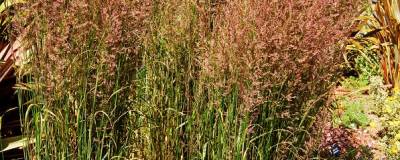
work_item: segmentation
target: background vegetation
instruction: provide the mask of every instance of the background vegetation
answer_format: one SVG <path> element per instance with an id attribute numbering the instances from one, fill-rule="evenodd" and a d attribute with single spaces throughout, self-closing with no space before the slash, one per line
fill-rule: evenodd
<path id="1" fill-rule="evenodd" d="M 356 22 L 360 24 L 357 28 L 357 33 L 350 39 L 345 56 L 349 65 L 356 73 L 351 77 L 347 77 L 341 81 L 341 86 L 337 88 L 335 98 L 333 120 L 335 124 L 343 127 L 342 131 L 346 131 L 351 133 L 352 144 L 358 153 L 352 156 L 358 158 L 393 159 L 399 159 L 400 143 L 400 137 L 397 118 L 399 113 L 398 107 L 399 105 L 399 60 L 398 35 L 399 37 L 398 25 L 400 20 L 399 13 L 399 1 L 395 0 L 381 0 L 368 5 L 367 9 L 358 17 Z M 360 151 L 362 145 L 365 145 L 373 156 L 369 155 L 366 151 Z M 343 143 L 343 141 L 336 139 L 334 143 Z M 325 136 L 325 140 L 328 142 L 329 136 Z"/>

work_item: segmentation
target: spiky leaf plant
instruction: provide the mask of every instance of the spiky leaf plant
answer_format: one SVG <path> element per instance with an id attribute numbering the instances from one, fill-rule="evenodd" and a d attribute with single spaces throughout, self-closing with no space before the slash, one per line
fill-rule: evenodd
<path id="1" fill-rule="evenodd" d="M 384 79 L 387 84 L 391 84 L 395 92 L 400 91 L 400 44 L 400 27 L 399 29 L 400 21 L 400 15 L 399 0 L 382 0 L 374 6 L 375 16 L 377 23 L 374 24 L 375 28 L 379 31 L 375 34 L 379 41 L 380 54 L 381 64 L 381 69 Z"/>

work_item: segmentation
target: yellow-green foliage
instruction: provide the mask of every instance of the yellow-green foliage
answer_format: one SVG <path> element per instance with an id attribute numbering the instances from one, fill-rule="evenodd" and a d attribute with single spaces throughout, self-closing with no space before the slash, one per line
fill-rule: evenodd
<path id="1" fill-rule="evenodd" d="M 386 144 L 388 146 L 386 151 L 390 156 L 395 157 L 400 157 L 400 153 L 399 155 L 400 149 L 400 113 L 400 100 L 397 94 L 394 96 L 388 97 L 383 103 L 374 110 L 378 114 L 380 118 L 379 117 L 380 122 L 377 124 L 382 126 L 381 127 L 386 129 L 387 130 L 382 132 L 384 132 L 384 136 L 381 141 Z"/>
<path id="2" fill-rule="evenodd" d="M 358 85 L 350 85 L 342 86 L 351 91 L 350 93 L 339 97 L 338 98 L 335 104 L 338 104 L 336 112 L 334 114 L 334 121 L 336 125 L 343 125 L 354 130 L 352 131 L 362 130 L 366 133 L 371 134 L 375 142 L 366 142 L 366 144 L 372 145 L 370 149 L 383 154 L 386 158 L 393 159 L 398 159 L 400 156 L 400 114 L 400 99 L 398 93 L 388 97 L 388 91 L 384 86 L 382 77 L 369 77 L 370 80 L 367 85 L 360 86 Z M 345 81 L 354 81 L 351 83 L 358 83 L 355 81 L 365 81 L 361 78 L 358 79 L 352 78 Z M 368 90 L 368 94 L 364 93 Z"/>

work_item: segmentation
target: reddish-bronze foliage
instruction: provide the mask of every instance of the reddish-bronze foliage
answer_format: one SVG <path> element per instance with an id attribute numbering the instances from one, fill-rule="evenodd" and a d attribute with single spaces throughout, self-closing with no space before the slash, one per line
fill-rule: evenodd
<path id="1" fill-rule="evenodd" d="M 203 73 L 209 76 L 214 82 L 214 87 L 223 88 L 228 94 L 233 86 L 238 86 L 242 104 L 240 109 L 246 111 L 241 113 L 253 112 L 253 124 L 260 124 L 265 117 L 259 117 L 260 113 L 271 113 L 274 109 L 275 116 L 281 120 L 278 128 L 300 135 L 291 137 L 287 134 L 286 140 L 291 139 L 295 145 L 303 139 L 304 132 L 299 130 L 306 129 L 312 121 L 311 117 L 318 111 L 318 107 L 323 106 L 330 89 L 335 83 L 340 73 L 340 67 L 342 63 L 341 46 L 338 42 L 346 37 L 350 33 L 351 19 L 357 15 L 357 7 L 360 1 L 356 0 L 254 0 L 247 1 L 233 0 L 218 3 L 214 9 L 215 13 L 215 19 L 212 26 L 213 31 L 209 43 L 205 46 L 209 47 L 202 55 L 202 63 Z M 277 150 L 287 154 L 288 150 L 281 148 Z M 280 145 L 280 147 L 292 148 L 290 145 Z M 256 130 L 250 129 L 252 133 L 258 134 Z"/>
<path id="2" fill-rule="evenodd" d="M 327 92 L 337 76 L 339 67 L 342 61 L 342 57 L 337 43 L 349 33 L 350 19 L 357 14 L 357 0 L 283 0 L 279 1 L 263 0 L 259 1 L 228 1 L 217 6 L 214 10 L 218 10 L 214 24 L 215 31 L 209 45 L 209 50 L 204 53 L 203 69 L 213 77 L 223 77 L 227 74 L 229 80 L 216 84 L 227 87 L 236 84 L 240 86 L 242 97 L 248 107 L 255 106 L 276 93 L 273 89 L 278 86 L 285 86 L 280 96 L 299 106 L 303 102 L 314 99 Z"/>
<path id="3" fill-rule="evenodd" d="M 103 70 L 107 72 L 101 72 L 108 75 L 96 75 L 102 77 L 108 77 L 101 82 L 103 86 L 104 92 L 112 92 L 112 85 L 107 85 L 114 83 L 112 78 L 115 73 L 117 57 L 122 55 L 130 59 L 132 63 L 136 63 L 140 61 L 138 57 L 141 36 L 145 31 L 146 18 L 150 16 L 151 5 L 151 1 L 139 1 L 111 0 L 107 1 L 89 0 L 55 1 L 51 0 L 28 1 L 28 5 L 21 8 L 21 12 L 16 17 L 16 22 L 14 28 L 21 31 L 16 34 L 22 34 L 26 40 L 27 46 L 32 46 L 35 56 L 33 62 L 35 73 L 41 73 L 41 80 L 48 89 L 48 93 L 62 93 L 68 88 L 73 93 L 81 86 L 77 85 L 72 85 L 78 76 L 91 76 L 94 84 L 96 76 L 92 74 L 87 74 L 89 66 L 92 71 L 99 70 Z M 99 68 L 92 68 L 96 65 L 103 65 Z M 90 65 L 86 67 L 76 67 L 76 66 Z"/>

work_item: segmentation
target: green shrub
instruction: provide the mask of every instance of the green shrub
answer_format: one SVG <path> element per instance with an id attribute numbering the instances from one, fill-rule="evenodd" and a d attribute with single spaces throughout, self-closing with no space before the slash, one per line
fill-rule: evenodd
<path id="1" fill-rule="evenodd" d="M 345 127 L 351 128 L 355 128 L 359 126 L 362 127 L 364 127 L 368 125 L 370 121 L 365 112 L 364 113 L 365 104 L 364 104 L 359 101 L 355 101 L 345 100 L 343 104 L 344 112 L 339 115 L 338 116 L 336 120 L 335 120 L 337 124 L 347 126 Z"/>
<path id="2" fill-rule="evenodd" d="M 367 78 L 361 77 L 357 78 L 352 76 L 348 78 L 347 78 L 340 82 L 342 87 L 349 89 L 358 89 L 367 87 L 369 83 L 369 79 Z"/>

